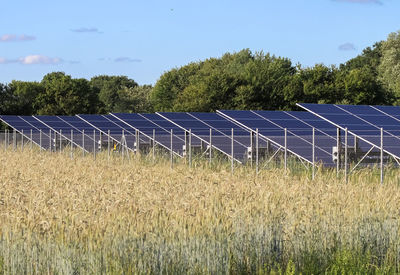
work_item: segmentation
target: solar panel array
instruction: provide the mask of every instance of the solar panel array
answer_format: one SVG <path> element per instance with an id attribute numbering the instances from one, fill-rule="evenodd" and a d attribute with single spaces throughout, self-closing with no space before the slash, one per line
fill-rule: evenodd
<path id="1" fill-rule="evenodd" d="M 400 158 L 400 108 L 391 106 L 362 106 L 346 105 L 324 104 L 297 104 L 301 107 L 314 114 L 322 119 L 343 130 L 347 129 L 350 134 L 358 138 L 368 145 L 377 148 L 381 148 L 381 127 L 383 130 L 383 137 L 384 151 L 388 154 L 396 158 Z"/>
<path id="2" fill-rule="evenodd" d="M 328 166 L 336 165 L 333 155 L 333 149 L 344 145 L 343 133 L 346 128 L 349 134 L 347 143 L 366 153 L 371 147 L 379 150 L 381 142 L 381 128 L 383 128 L 384 152 L 400 160 L 400 108 L 391 106 L 362 106 L 323 104 L 297 104 L 308 112 L 290 111 L 244 111 L 222 110 L 215 113 L 183 112 L 161 112 L 153 114 L 113 113 L 106 115 L 46 116 L 18 116 L 0 115 L 0 120 L 44 149 L 48 150 L 65 142 L 89 152 L 99 149 L 106 139 L 115 144 L 124 145 L 134 153 L 141 145 L 151 146 L 156 145 L 173 152 L 176 156 L 183 157 L 187 154 L 189 144 L 194 148 L 198 148 L 204 154 L 210 155 L 211 149 L 240 163 L 245 162 L 254 156 L 256 139 L 256 131 L 259 135 L 258 144 L 269 155 L 286 149 L 288 153 L 308 163 L 322 163 Z"/>

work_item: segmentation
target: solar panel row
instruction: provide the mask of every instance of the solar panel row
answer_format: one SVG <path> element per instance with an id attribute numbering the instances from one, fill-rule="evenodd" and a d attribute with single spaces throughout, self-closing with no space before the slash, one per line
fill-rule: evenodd
<path id="1" fill-rule="evenodd" d="M 383 137 L 384 151 L 395 158 L 400 158 L 400 108 L 391 106 L 362 106 L 346 105 L 324 104 L 303 104 L 298 104 L 298 105 L 313 114 L 343 130 L 347 129 L 349 133 L 363 141 L 362 147 L 371 146 L 377 148 L 381 148 L 381 139 Z M 381 138 L 381 129 L 383 129 L 383 134 Z"/>
<path id="2" fill-rule="evenodd" d="M 184 113 L 162 112 L 154 114 L 136 114 L 114 113 L 106 115 L 48 116 L 0 116 L 1 120 L 39 145 L 48 150 L 58 139 L 67 141 L 87 151 L 93 151 L 101 143 L 102 138 L 110 138 L 113 143 L 121 144 L 123 136 L 129 150 L 134 151 L 139 144 L 156 144 L 167 150 L 172 150 L 174 154 L 181 157 L 185 156 L 188 144 L 189 132 L 192 146 L 202 148 L 204 154 L 211 147 L 224 155 L 231 157 L 238 162 L 244 162 L 248 158 L 253 156 L 255 143 L 255 132 L 259 131 L 259 147 L 276 152 L 285 148 L 288 152 L 306 162 L 311 163 L 315 160 L 329 166 L 336 165 L 332 155 L 332 150 L 338 144 L 337 128 L 342 130 L 339 137 L 339 143 L 343 145 L 343 130 L 347 128 L 350 135 L 347 144 L 353 144 L 365 152 L 372 147 L 380 148 L 380 129 L 384 128 L 384 136 L 385 152 L 400 159 L 400 108 L 389 106 L 365 106 L 310 104 L 298 104 L 309 112 L 279 111 L 242 111 L 222 110 L 215 113 L 200 113 L 190 112 Z"/>

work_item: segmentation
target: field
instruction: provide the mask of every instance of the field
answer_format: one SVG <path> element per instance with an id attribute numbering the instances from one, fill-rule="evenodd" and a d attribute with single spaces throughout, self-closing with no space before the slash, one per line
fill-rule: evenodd
<path id="1" fill-rule="evenodd" d="M 376 171 L 371 169 L 358 171 L 350 177 L 348 184 L 337 178 L 335 171 L 319 171 L 315 180 L 311 182 L 309 172 L 286 173 L 280 168 L 263 170 L 257 177 L 252 169 L 244 167 L 236 169 L 232 176 L 228 164 L 215 164 L 210 168 L 206 162 L 197 161 L 191 170 L 183 163 L 176 163 L 173 170 L 167 160 L 154 163 L 145 157 L 122 161 L 116 157 L 108 161 L 106 155 L 69 158 L 69 154 L 9 150 L 0 152 L 0 274 L 129 274 L 134 273 L 207 274 L 248 273 L 269 274 L 322 273 L 333 274 L 400 273 L 400 173 L 396 170 L 387 171 L 384 185 L 380 185 Z"/>

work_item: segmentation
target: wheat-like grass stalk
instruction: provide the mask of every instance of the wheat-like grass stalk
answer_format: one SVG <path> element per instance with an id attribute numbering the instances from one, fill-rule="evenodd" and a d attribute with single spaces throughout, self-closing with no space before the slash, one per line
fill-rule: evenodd
<path id="1" fill-rule="evenodd" d="M 69 152 L 57 154 L 9 150 L 0 154 L 0 269 L 4 274 L 37 273 L 143 273 L 235 273 L 240 272 L 259 273 L 283 270 L 293 262 L 296 270 L 315 272 L 335 270 L 337 262 L 347 261 L 353 252 L 362 255 L 370 268 L 388 268 L 399 272 L 400 234 L 399 228 L 400 200 L 399 172 L 389 170 L 383 187 L 376 183 L 374 170 L 368 169 L 358 171 L 351 176 L 348 184 L 336 179 L 335 171 L 321 169 L 316 180 L 311 181 L 308 172 L 292 174 L 283 172 L 279 167 L 263 170 L 257 177 L 250 167 L 237 168 L 234 174 L 221 162 L 210 168 L 207 163 L 199 161 L 192 170 L 182 161 L 178 161 L 172 171 L 167 160 L 154 163 L 149 157 L 134 157 L 129 161 L 114 157 L 107 161 L 107 154 L 99 154 L 95 161 L 91 156 L 70 158 Z"/>

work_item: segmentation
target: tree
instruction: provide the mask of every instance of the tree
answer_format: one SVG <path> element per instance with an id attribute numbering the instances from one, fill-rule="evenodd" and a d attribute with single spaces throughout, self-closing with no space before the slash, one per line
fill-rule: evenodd
<path id="1" fill-rule="evenodd" d="M 156 111 L 169 111 L 176 110 L 174 106 L 179 95 L 188 87 L 191 82 L 191 78 L 197 75 L 203 64 L 203 62 L 196 63 L 191 63 L 178 69 L 176 68 L 169 71 L 163 74 L 157 82 L 151 93 L 151 100 Z"/>
<path id="2" fill-rule="evenodd" d="M 342 98 L 342 94 L 338 92 L 335 86 L 335 78 L 337 73 L 337 69 L 333 66 L 332 67 L 328 67 L 322 64 L 318 64 L 310 68 L 300 69 L 299 74 L 303 89 L 302 93 L 297 95 L 298 96 L 297 100 L 301 102 L 314 103 L 334 103 L 340 101 Z"/>
<path id="3" fill-rule="evenodd" d="M 242 73 L 243 85 L 237 88 L 236 94 L 234 99 L 236 108 L 241 109 L 262 109 L 266 110 L 283 109 L 287 109 L 287 103 L 285 100 L 286 87 L 287 87 L 296 70 L 289 59 L 272 56 L 261 52 L 254 55 L 252 60 L 249 61 L 243 68 Z"/>
<path id="4" fill-rule="evenodd" d="M 37 82 L 15 81 L 14 79 L 9 85 L 10 90 L 13 95 L 14 101 L 15 106 L 14 107 L 16 114 L 23 115 L 32 115 L 36 114 L 39 108 L 39 103 L 37 99 L 45 92 L 43 85 L 41 83 Z"/>
<path id="5" fill-rule="evenodd" d="M 0 114 L 8 115 L 13 114 L 17 114 L 15 108 L 15 100 L 12 93 L 10 88 L 6 85 L 0 83 Z"/>
<path id="6" fill-rule="evenodd" d="M 81 113 L 95 113 L 97 108 L 97 97 L 93 90 L 86 79 L 74 79 L 62 72 L 56 72 L 45 75 L 41 82 L 45 93 L 39 94 L 38 103 L 39 107 L 38 114 L 57 115 L 73 115 Z"/>
<path id="7" fill-rule="evenodd" d="M 380 64 L 378 70 L 379 74 L 379 78 L 382 82 L 386 89 L 392 92 L 396 98 L 398 104 L 400 104 L 400 31 L 389 34 L 388 39 L 382 43 L 382 56 Z"/>
<path id="8" fill-rule="evenodd" d="M 208 112 L 220 109 L 231 109 L 235 108 L 244 109 L 264 109 L 287 108 L 284 98 L 284 89 L 297 69 L 292 65 L 289 59 L 271 56 L 262 52 L 253 54 L 250 50 L 246 49 L 239 52 L 225 54 L 220 58 L 211 58 L 201 62 L 189 64 L 178 69 L 174 69 L 161 76 L 152 93 L 152 97 L 156 110 L 169 111 L 201 111 Z"/>
<path id="9" fill-rule="evenodd" d="M 349 71 L 353 69 L 363 69 L 367 67 L 373 72 L 377 74 L 377 72 L 379 65 L 381 61 L 382 53 L 382 47 L 383 41 L 379 41 L 381 42 L 376 42 L 372 47 L 368 47 L 363 50 L 362 54 L 357 56 L 357 57 L 351 59 L 345 63 L 340 65 L 340 70 L 343 71 Z"/>
<path id="10" fill-rule="evenodd" d="M 138 86 L 130 88 L 125 87 L 124 89 L 118 91 L 118 99 L 115 105 L 114 110 L 115 112 L 136 113 L 145 112 L 143 113 L 153 112 L 153 107 L 150 98 L 151 92 L 153 87 L 150 85 L 144 85 L 142 86 Z"/>
<path id="11" fill-rule="evenodd" d="M 116 111 L 116 105 L 119 99 L 118 92 L 126 88 L 133 88 L 139 85 L 135 81 L 125 76 L 113 76 L 102 75 L 94 77 L 90 80 L 90 84 L 95 93 L 98 94 L 99 102 L 100 100 L 100 105 L 99 112 L 106 113 Z"/>

